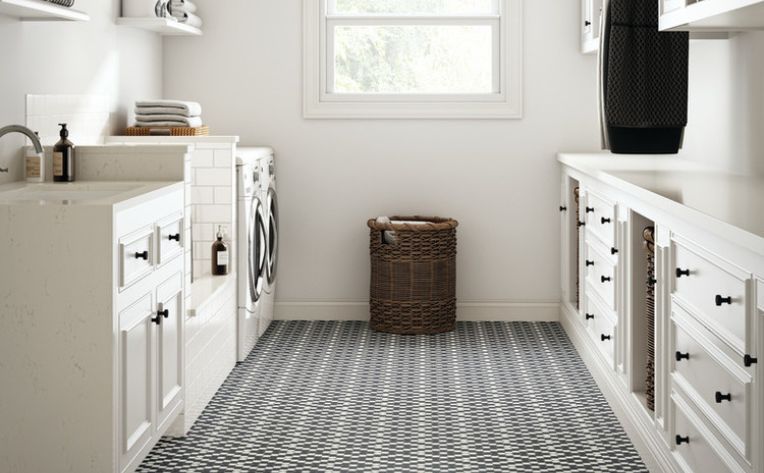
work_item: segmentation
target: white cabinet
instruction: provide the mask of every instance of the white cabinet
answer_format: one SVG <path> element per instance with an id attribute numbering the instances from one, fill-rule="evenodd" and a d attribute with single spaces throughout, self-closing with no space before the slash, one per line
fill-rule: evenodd
<path id="1" fill-rule="evenodd" d="M 163 427 L 182 401 L 184 345 L 183 327 L 185 318 L 183 312 L 183 273 L 176 273 L 157 288 L 157 377 L 157 390 L 158 394 L 157 405 L 157 421 L 159 429 Z"/>
<path id="2" fill-rule="evenodd" d="M 678 31 L 716 32 L 732 31 L 764 28 L 764 2 L 760 0 L 660 0 L 660 30 L 665 31 L 671 30 Z"/>
<path id="3" fill-rule="evenodd" d="M 562 191 L 562 323 L 617 410 L 648 447 L 657 471 L 695 473 L 764 473 L 761 444 L 764 440 L 763 392 L 758 382 L 762 369 L 758 362 L 764 336 L 764 233 L 743 229 L 752 219 L 734 220 L 738 214 L 732 211 L 728 221 L 710 216 L 719 210 L 714 200 L 697 200 L 688 186 L 698 170 L 688 163 L 686 179 L 682 161 L 665 162 L 644 157 L 631 158 L 602 155 L 560 155 L 563 166 Z M 724 175 L 712 179 L 730 200 L 724 203 L 736 210 L 751 196 L 741 193 L 737 202 L 735 191 L 742 183 L 730 180 L 730 191 L 723 190 Z M 578 219 L 566 214 L 571 208 L 571 189 L 579 188 Z M 661 166 L 665 166 L 669 179 L 663 179 Z M 653 247 L 647 252 L 645 234 Z M 650 179 L 640 181 L 648 168 Z M 660 193 L 651 190 L 658 181 Z"/>
<path id="4" fill-rule="evenodd" d="M 588 54 L 597 52 L 599 48 L 600 35 L 603 0 L 581 0 L 581 53 Z"/>

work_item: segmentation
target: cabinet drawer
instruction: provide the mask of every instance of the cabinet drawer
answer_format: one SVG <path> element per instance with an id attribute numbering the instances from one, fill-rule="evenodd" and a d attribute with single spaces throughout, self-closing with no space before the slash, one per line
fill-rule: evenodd
<path id="1" fill-rule="evenodd" d="M 607 305 L 607 308 L 613 311 L 616 310 L 616 283 L 617 277 L 616 264 L 612 257 L 605 254 L 604 248 L 600 243 L 595 241 L 588 237 L 589 233 L 587 231 L 587 240 L 585 258 L 584 264 L 586 277 L 592 287 Z"/>
<path id="2" fill-rule="evenodd" d="M 611 364 L 614 361 L 615 345 L 617 334 L 615 319 L 611 318 L 610 311 L 602 306 L 593 296 L 587 295 L 585 307 L 588 315 L 587 326 L 590 335 L 600 350 Z"/>
<path id="3" fill-rule="evenodd" d="M 751 381 L 749 376 L 722 352 L 715 347 L 707 331 L 687 319 L 672 317 L 671 326 L 671 347 L 670 351 L 673 381 L 686 391 L 699 407 L 702 412 L 707 412 L 711 424 L 717 426 L 722 435 L 735 447 L 742 456 L 747 456 L 749 422 L 753 417 L 750 409 L 751 401 Z"/>
<path id="4" fill-rule="evenodd" d="M 154 232 L 152 228 L 147 227 L 126 237 L 121 238 L 119 244 L 119 259 L 120 289 L 127 287 L 151 273 L 153 270 L 153 238 Z"/>
<path id="5" fill-rule="evenodd" d="M 723 473 L 737 473 L 743 470 L 729 466 L 732 462 L 729 458 L 725 460 L 722 456 L 728 456 L 719 444 L 681 398 L 673 392 L 670 406 L 673 417 L 673 431 L 670 440 L 676 457 L 683 469 L 687 473 L 700 473 L 704 472 Z"/>
<path id="6" fill-rule="evenodd" d="M 183 235 L 183 217 L 180 213 L 164 219 L 157 223 L 156 227 L 157 247 L 157 264 L 161 266 L 175 257 L 182 254 L 184 246 Z"/>
<path id="7" fill-rule="evenodd" d="M 740 351 L 746 351 L 746 334 L 749 327 L 747 312 L 747 304 L 750 275 L 732 265 L 709 254 L 693 244 L 678 238 L 672 241 L 675 267 L 674 274 L 673 294 L 707 325 L 714 331 L 719 332 L 722 338 Z"/>
<path id="8" fill-rule="evenodd" d="M 616 210 L 615 204 L 600 196 L 588 190 L 584 211 L 586 216 L 585 220 L 587 229 L 594 233 L 608 248 L 615 247 Z"/>

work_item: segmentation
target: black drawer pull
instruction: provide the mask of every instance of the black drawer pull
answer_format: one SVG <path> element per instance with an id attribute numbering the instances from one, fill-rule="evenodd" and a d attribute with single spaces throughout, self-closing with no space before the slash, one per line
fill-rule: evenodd
<path id="1" fill-rule="evenodd" d="M 566 206 L 560 206 L 559 208 L 560 212 L 566 212 L 568 210 Z"/>
<path id="2" fill-rule="evenodd" d="M 688 437 L 683 437 L 679 435 L 676 435 L 675 441 L 677 446 L 684 444 L 689 444 L 690 442 L 690 438 Z"/>
<path id="3" fill-rule="evenodd" d="M 657 279 L 653 277 L 649 277 L 647 281 L 648 285 L 653 286 L 655 286 L 657 283 Z"/>
<path id="4" fill-rule="evenodd" d="M 586 223 L 582 221 L 578 221 L 580 222 L 577 222 L 577 226 L 580 227 L 582 227 L 586 225 Z"/>
<path id="5" fill-rule="evenodd" d="M 149 257 L 149 255 L 148 251 L 144 251 L 142 252 L 136 252 L 135 255 L 135 259 L 142 259 L 147 261 Z"/>
<path id="6" fill-rule="evenodd" d="M 684 270 L 680 268 L 677 268 L 676 271 L 676 276 L 677 278 L 681 278 L 683 276 L 687 276 L 689 277 L 691 273 L 689 269 Z"/>
<path id="7" fill-rule="evenodd" d="M 725 304 L 731 305 L 733 303 L 732 298 L 733 297 L 724 297 L 720 295 L 716 295 L 715 300 L 716 306 L 720 307 Z"/>
<path id="8" fill-rule="evenodd" d="M 744 357 L 744 363 L 745 367 L 750 367 L 754 364 L 758 364 L 758 359 L 748 354 L 747 353 Z"/>
<path id="9" fill-rule="evenodd" d="M 690 358 L 690 354 L 688 353 L 683 353 L 679 351 L 678 350 L 675 354 L 675 358 L 677 362 L 681 362 L 683 360 L 689 360 Z"/>
<path id="10" fill-rule="evenodd" d="M 717 391 L 715 394 L 715 400 L 717 404 L 721 404 L 724 401 L 732 402 L 732 395 L 730 394 L 722 394 L 721 392 Z"/>
<path id="11" fill-rule="evenodd" d="M 595 316 L 594 314 L 590 314 L 586 313 L 585 316 L 586 320 L 592 320 L 596 317 Z"/>
<path id="12" fill-rule="evenodd" d="M 611 248 L 611 254 L 614 255 L 618 254 L 619 252 L 620 251 L 616 248 L 615 247 Z"/>
<path id="13" fill-rule="evenodd" d="M 586 207 L 586 213 L 592 213 L 596 210 L 592 207 Z"/>
<path id="14" fill-rule="evenodd" d="M 170 235 L 168 236 L 168 240 L 173 241 L 173 240 L 179 242 L 180 242 L 181 235 L 180 234 L 176 234 L 174 235 Z"/>
<path id="15" fill-rule="evenodd" d="M 601 276 L 601 281 L 602 283 L 611 282 L 612 280 L 612 278 L 611 277 Z"/>
<path id="16" fill-rule="evenodd" d="M 156 317 L 151 318 L 151 322 L 156 324 L 157 325 L 161 325 L 161 322 L 162 318 L 160 314 L 157 314 Z"/>
<path id="17" fill-rule="evenodd" d="M 609 218 L 607 218 L 603 217 L 602 219 L 601 217 L 601 224 L 605 225 L 604 224 L 610 223 L 613 221 Z"/>
<path id="18" fill-rule="evenodd" d="M 601 341 L 603 342 L 608 341 L 612 339 L 613 338 L 609 335 L 602 334 L 601 337 Z"/>
<path id="19" fill-rule="evenodd" d="M 162 311 L 158 311 L 157 314 L 158 316 L 162 316 L 166 319 L 169 318 L 170 312 L 168 309 L 166 309 Z"/>
<path id="20" fill-rule="evenodd" d="M 596 265 L 595 264 L 595 262 L 590 260 L 586 260 L 586 265 L 587 267 L 592 266 Z"/>
<path id="21" fill-rule="evenodd" d="M 585 27 L 591 26 L 592 22 L 591 24 L 591 21 L 586 20 L 584 23 Z"/>

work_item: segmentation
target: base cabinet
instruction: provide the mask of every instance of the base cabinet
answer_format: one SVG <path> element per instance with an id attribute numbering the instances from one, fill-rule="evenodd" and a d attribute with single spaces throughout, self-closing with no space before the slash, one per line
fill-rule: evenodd
<path id="1" fill-rule="evenodd" d="M 632 425 L 636 443 L 649 452 L 648 464 L 652 471 L 695 473 L 764 473 L 762 458 L 764 422 L 760 378 L 759 352 L 764 334 L 764 256 L 730 239 L 722 239 L 707 227 L 689 225 L 681 209 L 661 207 L 656 199 L 644 199 L 601 179 L 602 174 L 586 166 L 579 168 L 570 159 L 564 160 L 562 182 L 562 317 L 564 326 L 619 416 Z"/>

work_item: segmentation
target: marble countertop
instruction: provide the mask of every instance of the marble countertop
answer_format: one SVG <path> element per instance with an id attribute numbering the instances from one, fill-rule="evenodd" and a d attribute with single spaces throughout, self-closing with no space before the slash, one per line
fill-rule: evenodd
<path id="1" fill-rule="evenodd" d="M 131 181 L 109 182 L 94 182 L 80 181 L 71 183 L 38 183 L 18 182 L 0 185 L 0 205 L 29 206 L 49 205 L 54 206 L 114 206 L 120 208 L 132 206 L 183 186 L 183 182 L 147 182 Z"/>
<path id="2" fill-rule="evenodd" d="M 702 228 L 712 229 L 721 235 L 764 255 L 764 178 L 732 174 L 673 156 L 634 156 L 614 155 L 607 153 L 573 154 L 562 153 L 558 158 L 561 163 L 623 191 Z"/>

